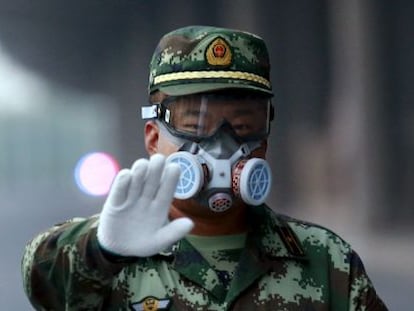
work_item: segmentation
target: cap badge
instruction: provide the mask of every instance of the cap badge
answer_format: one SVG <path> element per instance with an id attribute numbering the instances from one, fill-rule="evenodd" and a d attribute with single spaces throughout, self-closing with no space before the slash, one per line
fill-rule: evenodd
<path id="1" fill-rule="evenodd" d="M 163 310 L 167 310 L 170 304 L 170 299 L 166 298 L 167 299 L 160 299 L 160 300 L 153 296 L 148 296 L 139 302 L 131 305 L 133 310 L 144 311 L 152 311 Z"/>
<path id="2" fill-rule="evenodd" d="M 206 52 L 206 56 L 208 64 L 216 66 L 227 66 L 231 64 L 232 58 L 232 53 L 229 46 L 226 41 L 222 38 L 219 37 L 213 41 L 212 41 L 208 47 Z"/>

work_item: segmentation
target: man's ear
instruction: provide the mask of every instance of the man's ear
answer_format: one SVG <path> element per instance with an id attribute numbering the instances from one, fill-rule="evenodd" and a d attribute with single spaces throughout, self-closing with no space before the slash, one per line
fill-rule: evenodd
<path id="1" fill-rule="evenodd" d="M 147 151 L 150 156 L 158 152 L 159 131 L 158 125 L 153 121 L 149 121 L 145 123 L 144 130 L 144 136 L 145 146 Z"/>

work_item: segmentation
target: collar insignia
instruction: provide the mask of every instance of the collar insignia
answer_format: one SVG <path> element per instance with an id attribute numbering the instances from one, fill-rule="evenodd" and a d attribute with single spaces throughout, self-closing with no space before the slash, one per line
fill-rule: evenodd
<path id="1" fill-rule="evenodd" d="M 159 299 L 153 296 L 148 296 L 146 297 L 140 301 L 131 305 L 132 309 L 132 310 L 141 311 L 150 311 L 167 310 L 170 305 L 171 299 L 166 298 L 164 299 Z"/>
<path id="2" fill-rule="evenodd" d="M 211 42 L 206 51 L 206 57 L 208 64 L 216 66 L 227 66 L 231 64 L 232 58 L 232 53 L 230 47 L 226 41 L 223 38 L 219 37 L 213 41 Z"/>

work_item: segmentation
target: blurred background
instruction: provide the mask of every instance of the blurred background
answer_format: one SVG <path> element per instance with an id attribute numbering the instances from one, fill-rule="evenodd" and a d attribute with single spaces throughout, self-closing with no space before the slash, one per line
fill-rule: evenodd
<path id="1" fill-rule="evenodd" d="M 268 157 L 274 173 L 273 189 L 268 204 L 277 211 L 318 223 L 335 231 L 352 244 L 362 258 L 379 294 L 392 310 L 412 310 L 412 291 L 414 287 L 414 229 L 414 87 L 414 2 L 377 0 L 261 0 L 206 1 L 162 0 L 64 0 L 12 1 L 0 0 L 0 303 L 2 310 L 32 310 L 21 287 L 20 262 L 25 244 L 37 234 L 55 223 L 77 216 L 87 216 L 99 212 L 114 174 L 122 167 L 129 167 L 135 159 L 147 156 L 143 144 L 143 122 L 140 118 L 140 106 L 147 103 L 148 62 L 161 35 L 175 28 L 192 24 L 208 24 L 242 29 L 259 34 L 267 41 L 272 62 L 272 79 L 275 93 L 276 119 L 273 124 Z"/>

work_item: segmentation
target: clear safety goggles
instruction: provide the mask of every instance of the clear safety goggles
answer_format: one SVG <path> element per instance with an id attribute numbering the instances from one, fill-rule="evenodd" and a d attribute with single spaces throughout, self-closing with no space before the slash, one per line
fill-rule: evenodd
<path id="1" fill-rule="evenodd" d="M 156 118 L 162 121 L 173 135 L 195 141 L 213 136 L 224 125 L 231 128 L 238 138 L 244 141 L 249 140 L 256 140 L 266 138 L 270 130 L 270 123 L 273 118 L 273 109 L 270 99 L 267 97 L 255 95 L 234 95 L 215 93 L 210 94 L 200 94 L 172 97 L 168 97 L 161 102 L 153 105 L 142 108 L 142 115 L 143 119 L 147 119 Z"/>

